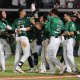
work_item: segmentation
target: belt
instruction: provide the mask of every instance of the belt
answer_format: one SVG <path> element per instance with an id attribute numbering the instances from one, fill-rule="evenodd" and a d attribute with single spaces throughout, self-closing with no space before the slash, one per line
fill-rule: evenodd
<path id="1" fill-rule="evenodd" d="M 54 36 L 52 37 L 58 38 L 60 36 Z"/>
<path id="2" fill-rule="evenodd" d="M 52 36 L 50 37 L 58 38 L 60 36 Z"/>
<path id="3" fill-rule="evenodd" d="M 66 40 L 74 37 L 65 38 L 64 36 L 65 41 Z"/>

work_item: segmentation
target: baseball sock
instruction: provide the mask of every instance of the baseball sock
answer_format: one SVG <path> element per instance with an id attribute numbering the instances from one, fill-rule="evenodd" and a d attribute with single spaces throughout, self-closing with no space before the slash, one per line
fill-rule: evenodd
<path id="1" fill-rule="evenodd" d="M 23 62 L 20 61 L 18 65 L 20 68 L 23 66 Z"/>
<path id="2" fill-rule="evenodd" d="M 38 64 L 38 56 L 37 52 L 35 53 L 33 53 L 34 61 L 34 65 L 37 66 Z"/>
<path id="3" fill-rule="evenodd" d="M 65 62 L 64 61 L 63 54 L 60 60 L 61 63 Z"/>
<path id="4" fill-rule="evenodd" d="M 34 67 L 33 63 L 32 58 L 30 55 L 28 58 L 28 62 L 31 69 L 32 68 Z"/>

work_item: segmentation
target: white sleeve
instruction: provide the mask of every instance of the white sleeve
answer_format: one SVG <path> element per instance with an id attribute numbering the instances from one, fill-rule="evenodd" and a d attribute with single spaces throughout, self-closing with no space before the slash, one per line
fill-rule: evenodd
<path id="1" fill-rule="evenodd" d="M 8 25 L 5 27 L 9 30 L 12 30 L 12 27 Z"/>
<path id="2" fill-rule="evenodd" d="M 26 28 L 20 28 L 21 31 L 26 31 Z"/>

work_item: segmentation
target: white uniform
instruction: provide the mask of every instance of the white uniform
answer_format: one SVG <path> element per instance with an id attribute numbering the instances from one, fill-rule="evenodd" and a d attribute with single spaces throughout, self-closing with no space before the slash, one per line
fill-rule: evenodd
<path id="1" fill-rule="evenodd" d="M 73 50 L 74 51 L 75 40 L 74 37 L 76 36 L 65 36 L 65 39 L 62 44 L 63 44 L 63 55 L 65 63 L 67 68 L 67 72 L 71 72 L 73 69 L 73 71 L 77 71 L 77 67 L 75 63 L 74 54 Z M 74 22 L 70 21 L 71 22 L 67 22 L 65 26 L 65 30 L 69 31 L 70 32 L 71 31 L 72 32 L 76 31 L 76 28 Z"/>
<path id="2" fill-rule="evenodd" d="M 5 72 L 5 61 L 11 54 L 11 50 L 10 46 L 6 40 L 1 38 L 0 39 L 0 59 L 2 67 L 2 71 L 3 69 Z"/>
<path id="3" fill-rule="evenodd" d="M 65 50 L 63 53 L 64 60 L 67 68 L 67 71 L 70 72 L 73 70 L 76 71 L 77 67 L 76 69 L 76 64 L 75 63 L 73 51 L 74 51 L 74 41 L 76 41 L 72 38 L 68 39 L 64 41 L 64 45 L 63 49 Z M 71 69 L 71 64 L 73 67 L 73 69 Z"/>
<path id="4" fill-rule="evenodd" d="M 57 56 L 57 52 L 61 43 L 61 38 L 57 37 L 59 38 L 51 37 L 50 42 L 48 46 L 48 53 L 49 59 L 54 66 L 52 67 L 54 67 L 52 72 L 56 73 L 55 72 L 55 65 L 61 68 L 60 69 L 64 68 L 63 67 L 63 66 L 59 61 L 56 56 Z"/>
<path id="5" fill-rule="evenodd" d="M 1 26 L 0 24 L 0 31 L 4 32 L 4 33 L 0 35 L 0 59 L 1 63 L 2 71 L 5 71 L 5 59 L 7 59 L 11 54 L 11 50 L 10 46 L 6 40 L 6 39 L 7 36 L 5 35 L 6 33 L 5 34 L 7 28 L 9 30 L 12 28 L 7 24 L 7 21 L 6 20 L 2 20 L 2 22 L 0 22 Z M 4 34 L 4 35 L 3 36 L 3 34 Z M 9 29 L 9 28 L 10 28 L 10 29 Z"/>
<path id="6" fill-rule="evenodd" d="M 40 67 L 41 71 L 46 72 L 46 66 L 47 54 L 47 48 L 49 40 L 47 39 L 45 40 L 43 40 L 42 44 L 42 48 L 41 59 L 41 63 Z"/>

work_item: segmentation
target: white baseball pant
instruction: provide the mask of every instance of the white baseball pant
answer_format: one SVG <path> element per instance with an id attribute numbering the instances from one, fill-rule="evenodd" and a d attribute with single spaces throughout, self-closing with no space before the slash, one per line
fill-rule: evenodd
<path id="1" fill-rule="evenodd" d="M 63 42 L 63 47 L 64 45 L 63 50 L 64 48 L 63 53 L 64 60 L 67 68 L 67 71 L 71 72 L 71 66 L 72 66 L 74 71 L 76 71 L 77 68 L 75 63 L 73 51 L 74 47 L 74 42 L 75 44 L 74 40 L 75 41 L 73 38 L 69 38 L 71 39 L 68 39 Z"/>
<path id="2" fill-rule="evenodd" d="M 7 59 L 11 54 L 11 49 L 9 43 L 5 40 L 7 39 L 1 39 L 1 43 L 3 44 L 3 48 L 5 53 L 5 58 L 7 61 Z"/>
<path id="3" fill-rule="evenodd" d="M 65 46 L 66 44 L 65 45 L 65 40 L 63 41 L 62 42 L 63 54 L 64 61 L 66 66 L 66 71 L 68 72 L 72 72 L 69 61 L 68 60 L 67 55 L 67 51 Z"/>
<path id="4" fill-rule="evenodd" d="M 47 39 L 43 40 L 42 44 L 42 48 L 41 59 L 41 63 L 40 68 L 41 70 L 46 71 L 46 60 L 48 62 L 46 58 L 47 58 L 47 48 L 49 41 L 50 40 Z"/>
<path id="5" fill-rule="evenodd" d="M 4 51 L 3 47 L 4 47 L 2 43 L 1 44 L 2 39 L 0 39 L 0 61 L 2 70 L 6 71 L 5 70 L 5 58 Z"/>
<path id="6" fill-rule="evenodd" d="M 36 53 L 37 51 L 37 45 L 36 40 L 33 40 L 30 44 L 30 48 L 32 53 Z"/>
<path id="7" fill-rule="evenodd" d="M 63 68 L 63 66 L 57 58 L 56 56 L 57 56 L 57 52 L 61 43 L 61 38 L 60 37 L 56 38 L 52 36 L 50 40 L 50 42 L 48 46 L 48 49 L 47 49 L 48 50 L 48 57 L 49 57 L 49 60 L 53 66 L 54 66 L 51 68 L 51 67 L 50 68 L 51 68 L 50 70 L 52 70 L 52 68 L 54 68 L 52 72 L 55 72 L 55 68 L 53 67 L 58 66 L 61 69 Z"/>
<path id="8" fill-rule="evenodd" d="M 22 36 L 20 37 L 16 37 L 16 49 L 15 56 L 14 69 L 14 71 L 19 62 L 20 61 L 24 63 L 30 55 L 30 46 L 28 38 L 26 36 Z M 22 42 L 26 43 L 25 44 L 25 46 L 21 45 Z M 22 58 L 21 56 L 21 52 L 23 51 L 23 53 Z M 20 56 L 21 58 L 20 60 Z"/>

